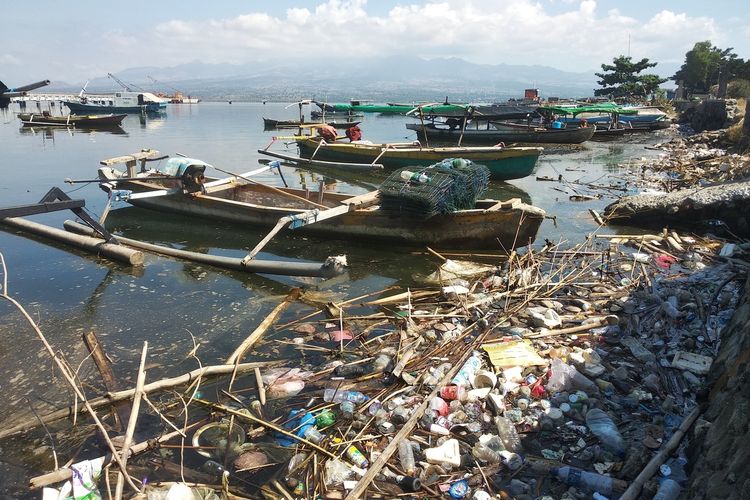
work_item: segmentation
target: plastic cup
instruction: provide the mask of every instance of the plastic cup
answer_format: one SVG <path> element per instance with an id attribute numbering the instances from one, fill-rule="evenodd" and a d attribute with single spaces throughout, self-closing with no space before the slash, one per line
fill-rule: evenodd
<path id="1" fill-rule="evenodd" d="M 484 370 L 478 372 L 475 376 L 472 384 L 475 389 L 488 388 L 492 388 L 496 385 L 497 381 L 497 375 L 490 371 Z"/>

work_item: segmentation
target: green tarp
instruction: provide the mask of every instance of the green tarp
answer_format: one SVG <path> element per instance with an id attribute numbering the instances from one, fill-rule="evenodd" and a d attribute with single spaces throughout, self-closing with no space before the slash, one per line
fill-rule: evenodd
<path id="1" fill-rule="evenodd" d="M 560 115 L 571 115 L 575 116 L 582 113 L 616 113 L 622 115 L 635 115 L 639 112 L 635 109 L 621 107 L 614 104 L 598 104 L 594 105 L 572 107 L 554 106 L 540 106 L 538 110 L 547 110 Z"/>

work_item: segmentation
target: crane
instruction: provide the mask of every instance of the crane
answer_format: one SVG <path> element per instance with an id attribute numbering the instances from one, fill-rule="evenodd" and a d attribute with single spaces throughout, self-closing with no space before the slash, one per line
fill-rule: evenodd
<path id="1" fill-rule="evenodd" d="M 155 84 L 160 84 L 165 86 L 174 91 L 178 94 L 183 94 L 179 90 L 163 82 L 158 82 L 156 79 L 149 75 L 147 75 L 147 79 L 148 78 Z"/>
<path id="2" fill-rule="evenodd" d="M 138 89 L 145 92 L 146 90 L 141 87 L 134 85 L 133 84 L 129 85 L 124 82 L 111 73 L 108 73 L 108 77 L 114 80 L 123 87 L 126 91 L 130 92 L 134 92 L 137 91 L 133 89 Z"/>

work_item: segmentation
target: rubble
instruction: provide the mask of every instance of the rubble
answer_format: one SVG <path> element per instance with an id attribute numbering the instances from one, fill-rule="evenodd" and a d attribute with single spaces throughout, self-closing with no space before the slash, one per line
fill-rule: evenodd
<path id="1" fill-rule="evenodd" d="M 747 271 L 744 245 L 735 245 L 730 257 L 720 255 L 727 242 L 665 231 L 655 235 L 593 235 L 583 243 L 566 249 L 554 244 L 512 255 L 501 265 L 486 266 L 483 272 L 452 276 L 425 290 L 395 290 L 375 301 L 376 313 L 350 317 L 352 301 L 322 305 L 317 316 L 339 315 L 317 322 L 313 313 L 279 327 L 302 356 L 284 367 L 256 366 L 251 374 L 220 375 L 218 379 L 189 378 L 187 387 L 163 393 L 147 411 L 178 431 L 191 424 L 192 445 L 155 443 L 132 455 L 126 466 L 164 496 L 181 482 L 226 494 L 294 498 L 391 498 L 400 494 L 458 498 L 609 498 L 624 493 L 650 461 L 666 461 L 654 480 L 635 481 L 648 491 L 685 488 L 686 478 L 681 471 L 687 459 L 682 435 L 695 417 L 712 359 L 717 356 L 721 333 L 734 312 Z M 326 360 L 321 367 L 307 359 L 312 352 Z M 67 479 L 64 468 L 52 473 L 55 480 Z M 115 474 L 118 468 L 105 464 L 104 474 Z M 37 487 L 52 484 L 42 477 L 33 482 Z"/>

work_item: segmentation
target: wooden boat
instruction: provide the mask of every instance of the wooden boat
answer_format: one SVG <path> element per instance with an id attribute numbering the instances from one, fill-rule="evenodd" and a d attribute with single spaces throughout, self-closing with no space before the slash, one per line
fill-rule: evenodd
<path id="1" fill-rule="evenodd" d="M 144 92 L 128 92 L 124 91 L 111 94 L 87 94 L 83 96 L 77 101 L 62 101 L 70 110 L 73 114 L 131 113 L 156 112 L 166 109 L 166 100 L 158 97 L 152 93 Z"/>
<path id="2" fill-rule="evenodd" d="M 510 143 L 543 143 L 566 144 L 579 144 L 588 140 L 594 135 L 595 127 L 572 127 L 556 129 L 501 122 L 487 122 L 486 128 L 479 128 L 478 122 L 470 123 L 462 132 L 461 125 L 452 127 L 430 123 L 407 123 L 405 128 L 417 131 L 418 138 L 433 141 L 448 142 L 457 144 L 459 140 L 468 143 L 483 143 L 496 144 L 501 142 Z"/>
<path id="3" fill-rule="evenodd" d="M 333 192 L 313 193 L 311 201 L 335 209 L 344 209 L 337 217 L 303 225 L 296 230 L 326 238 L 362 240 L 373 240 L 422 246 L 426 244 L 447 247 L 476 247 L 495 248 L 501 245 L 507 249 L 528 244 L 534 240 L 545 213 L 542 209 L 526 204 L 515 198 L 506 201 L 482 200 L 477 202 L 475 208 L 423 219 L 385 212 L 377 203 L 377 192 L 356 196 Z M 113 189 L 144 193 L 143 197 L 130 196 L 129 203 L 146 208 L 183 214 L 188 216 L 263 226 L 276 226 L 283 216 L 297 215 L 301 218 L 316 216 L 310 212 L 311 204 L 302 199 L 312 195 L 306 189 L 277 188 L 260 184 L 249 184 L 236 177 L 205 182 L 201 189 L 187 189 L 179 178 L 163 179 L 164 174 L 156 171 L 139 174 L 140 179 L 126 178 L 126 173 L 110 167 L 103 167 L 98 170 L 104 191 Z M 364 198 L 370 199 L 372 204 L 360 204 Z"/>
<path id="4" fill-rule="evenodd" d="M 346 129 L 358 125 L 361 121 L 354 121 L 338 122 L 334 121 L 328 122 L 318 121 L 314 122 L 310 122 L 298 120 L 276 120 L 263 117 L 264 127 L 269 129 L 278 128 L 299 128 L 312 125 L 320 125 L 324 124 L 332 126 L 338 129 Z"/>
<path id="5" fill-rule="evenodd" d="M 315 103 L 326 111 L 343 112 L 355 112 L 370 113 L 393 114 L 406 114 L 418 107 L 426 114 L 457 113 L 465 113 L 466 105 L 445 103 L 441 104 L 431 104 L 414 106 L 410 104 L 399 104 L 395 103 L 387 104 L 377 104 L 366 101 L 357 100 L 353 100 L 348 103 Z"/>
<path id="6" fill-rule="evenodd" d="M 419 142 L 405 143 L 376 144 L 365 141 L 328 143 L 317 137 L 296 137 L 300 157 L 334 162 L 369 163 L 382 163 L 385 168 L 394 169 L 411 166 L 428 166 L 448 158 L 464 158 L 488 167 L 493 179 L 508 180 L 526 177 L 532 173 L 543 147 L 505 147 L 501 146 L 467 147 L 423 147 Z"/>
<path id="7" fill-rule="evenodd" d="M 316 119 L 321 119 L 339 117 L 345 117 L 349 119 L 353 118 L 364 117 L 364 113 L 360 112 L 346 111 L 324 111 L 312 110 L 310 113 L 311 118 Z"/>
<path id="8" fill-rule="evenodd" d="M 18 116 L 24 126 L 66 126 L 87 127 L 91 128 L 95 127 L 114 126 L 118 126 L 128 114 L 87 115 L 78 115 L 56 116 L 52 115 L 47 112 L 42 113 L 19 113 Z"/>

